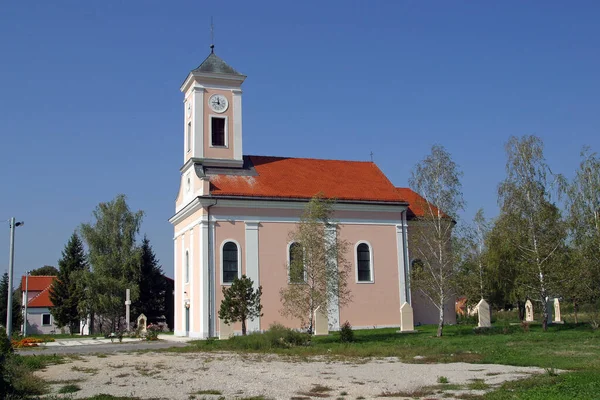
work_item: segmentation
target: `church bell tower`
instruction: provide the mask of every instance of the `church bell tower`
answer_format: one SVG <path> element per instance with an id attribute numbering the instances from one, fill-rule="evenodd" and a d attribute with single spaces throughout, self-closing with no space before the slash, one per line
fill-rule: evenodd
<path id="1" fill-rule="evenodd" d="M 242 93 L 241 86 L 246 77 L 235 70 L 213 52 L 215 47 L 211 44 L 211 53 L 198 67 L 190 72 L 180 89 L 184 94 L 184 165 L 182 173 L 197 164 L 207 167 L 216 167 L 239 168 L 243 167 L 242 136 Z"/>

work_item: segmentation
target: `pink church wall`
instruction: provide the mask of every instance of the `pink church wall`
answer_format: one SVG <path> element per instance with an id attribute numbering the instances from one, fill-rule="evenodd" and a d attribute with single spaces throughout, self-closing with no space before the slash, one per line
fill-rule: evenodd
<path id="1" fill-rule="evenodd" d="M 348 278 L 348 285 L 354 300 L 345 307 L 340 309 L 340 324 L 347 320 L 354 326 L 367 327 L 386 325 L 399 325 L 399 288 L 396 234 L 395 225 L 368 225 L 343 225 L 339 231 L 340 239 L 346 240 L 349 244 L 347 259 L 351 264 L 351 272 Z M 355 248 L 359 241 L 365 241 L 370 242 L 373 262 L 373 283 L 357 283 L 356 274 L 356 265 Z"/>
<path id="2" fill-rule="evenodd" d="M 301 328 L 300 321 L 282 316 L 280 312 L 282 306 L 279 293 L 280 289 L 288 284 L 287 259 L 287 248 L 289 241 L 289 232 L 295 228 L 295 223 L 270 223 L 266 222 L 260 224 L 259 231 L 259 272 L 260 282 L 263 288 L 262 302 L 264 315 L 261 319 L 261 329 L 267 329 L 272 324 L 277 322 L 289 327 L 296 328 Z"/>
<path id="3" fill-rule="evenodd" d="M 222 291 L 223 287 L 227 287 L 230 285 L 222 285 L 222 276 L 221 262 L 222 254 L 221 249 L 225 241 L 229 240 L 233 240 L 237 242 L 239 246 L 239 257 L 238 262 L 241 267 L 241 273 L 246 275 L 245 258 L 245 223 L 242 221 L 219 221 L 215 223 L 215 283 L 216 292 L 215 295 L 215 314 L 218 319 L 218 313 L 223 297 Z M 241 323 L 235 323 L 233 326 L 235 331 L 241 331 Z M 218 323 L 215 329 L 219 329 Z"/>

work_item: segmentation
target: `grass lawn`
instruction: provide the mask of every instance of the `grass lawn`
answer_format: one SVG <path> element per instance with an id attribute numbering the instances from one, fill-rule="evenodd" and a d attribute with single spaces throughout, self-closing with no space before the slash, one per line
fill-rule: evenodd
<path id="1" fill-rule="evenodd" d="M 406 362 L 430 363 L 437 362 L 459 362 L 504 364 L 520 366 L 535 366 L 547 369 L 548 373 L 515 382 L 509 382 L 481 398 L 490 399 L 600 399 L 600 331 L 593 331 L 588 324 L 578 324 L 553 325 L 544 333 L 540 325 L 532 325 L 527 332 L 520 326 L 506 324 L 487 333 L 474 333 L 473 326 L 459 325 L 445 327 L 443 338 L 435 338 L 436 326 L 417 327 L 417 334 L 398 334 L 396 329 L 359 330 L 354 332 L 354 343 L 340 343 L 338 332 L 328 336 L 312 337 L 310 346 L 294 346 L 289 348 L 279 345 L 275 338 L 258 334 L 224 340 L 194 341 L 188 347 L 168 349 L 177 352 L 223 351 L 253 352 L 300 356 L 328 355 L 335 357 L 382 357 L 395 356 Z M 557 375 L 553 373 L 554 369 L 570 370 L 570 372 Z"/>

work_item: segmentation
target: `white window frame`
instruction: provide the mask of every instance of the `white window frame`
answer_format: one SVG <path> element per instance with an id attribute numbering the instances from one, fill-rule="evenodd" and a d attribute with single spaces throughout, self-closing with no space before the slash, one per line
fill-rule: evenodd
<path id="1" fill-rule="evenodd" d="M 305 284 L 307 281 L 307 274 L 305 265 L 304 264 L 303 273 L 303 282 L 293 282 L 291 281 L 290 270 L 291 263 L 290 252 L 292 244 L 297 243 L 301 245 L 300 242 L 294 241 L 290 241 L 287 245 L 287 250 L 286 254 L 287 262 L 287 280 L 288 284 Z"/>
<path id="2" fill-rule="evenodd" d="M 356 243 L 354 247 L 355 271 L 355 282 L 358 284 L 372 284 L 375 282 L 374 275 L 373 251 L 371 244 L 367 241 L 361 240 Z M 358 276 L 358 253 L 357 255 L 358 247 L 360 244 L 365 244 L 369 247 L 370 265 L 370 281 L 359 281 Z"/>
<path id="3" fill-rule="evenodd" d="M 232 282 L 224 282 L 223 279 L 224 274 L 223 267 L 224 267 L 223 262 L 223 253 L 224 245 L 229 242 L 233 243 L 237 246 L 238 258 L 238 279 L 241 279 L 242 273 L 242 254 L 241 247 L 238 241 L 234 239 L 226 239 L 221 242 L 219 257 L 220 259 L 220 282 L 221 286 L 231 286 Z"/>
<path id="4" fill-rule="evenodd" d="M 52 326 L 52 324 L 51 313 L 42 313 L 41 316 L 41 322 L 42 326 Z M 49 323 L 48 324 L 44 324 L 44 316 L 47 315 L 48 315 L 49 319 Z"/>
<path id="5" fill-rule="evenodd" d="M 229 148 L 228 127 L 228 116 L 224 115 L 216 114 L 209 114 L 209 146 L 212 148 Z M 224 146 L 214 146 L 212 143 L 212 119 L 215 118 L 225 119 L 224 140 Z"/>
<path id="6" fill-rule="evenodd" d="M 184 269 L 185 283 L 189 285 L 190 277 L 190 255 L 189 250 L 190 249 L 186 248 L 184 254 Z"/>

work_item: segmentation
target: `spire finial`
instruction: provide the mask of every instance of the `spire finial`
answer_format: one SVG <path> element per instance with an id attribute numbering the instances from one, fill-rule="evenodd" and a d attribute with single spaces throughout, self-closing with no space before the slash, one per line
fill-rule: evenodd
<path id="1" fill-rule="evenodd" d="M 213 18 L 211 15 L 211 24 L 210 28 L 211 38 L 211 43 L 210 47 L 211 49 L 211 53 L 214 53 L 214 29 Z"/>

